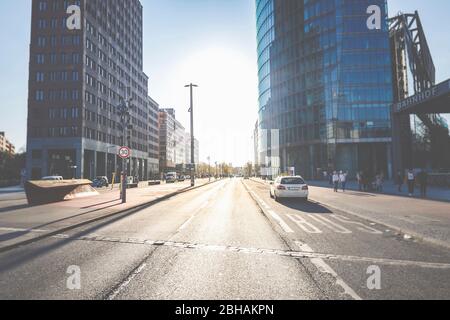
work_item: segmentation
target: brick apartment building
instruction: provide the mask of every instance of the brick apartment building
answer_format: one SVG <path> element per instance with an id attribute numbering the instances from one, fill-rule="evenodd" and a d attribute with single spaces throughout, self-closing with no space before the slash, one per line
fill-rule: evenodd
<path id="1" fill-rule="evenodd" d="M 28 178 L 37 179 L 47 175 L 60 175 L 72 179 L 75 170 L 77 178 L 83 177 L 91 179 L 96 176 L 111 175 L 123 166 L 117 155 L 118 146 L 126 145 L 132 148 L 132 158 L 129 162 L 129 174 L 145 180 L 159 174 L 158 145 L 158 104 L 148 96 L 148 78 L 143 71 L 143 8 L 139 0 L 80 0 L 76 1 L 54 0 L 33 0 L 29 72 L 27 167 Z M 116 108 L 127 98 L 132 98 L 131 109 L 132 127 L 129 131 L 130 141 L 125 142 Z"/>

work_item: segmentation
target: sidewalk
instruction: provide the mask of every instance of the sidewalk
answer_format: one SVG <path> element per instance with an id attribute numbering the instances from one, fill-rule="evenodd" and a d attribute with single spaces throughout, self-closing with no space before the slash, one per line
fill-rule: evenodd
<path id="1" fill-rule="evenodd" d="M 0 194 L 13 193 L 23 192 L 24 190 L 25 189 L 20 186 L 14 186 L 12 187 L 0 188 Z"/>
<path id="2" fill-rule="evenodd" d="M 5 247 L 41 236 L 48 233 L 66 228 L 92 220 L 97 219 L 119 213 L 163 198 L 169 195 L 184 191 L 191 190 L 190 182 L 167 184 L 133 189 L 129 189 L 127 195 L 127 203 L 122 205 L 119 194 L 119 189 L 109 190 L 103 189 L 98 196 L 84 198 L 38 206 L 30 207 L 25 199 L 13 200 L 4 200 L 0 202 L 0 250 Z M 208 179 L 197 180 L 196 187 L 208 184 Z"/>
<path id="3" fill-rule="evenodd" d="M 450 202 L 450 189 L 439 188 L 435 187 L 429 187 L 427 199 L 430 200 L 445 201 Z M 407 186 L 403 184 L 402 191 L 404 192 L 398 192 L 398 187 L 391 181 L 385 181 L 382 194 L 400 196 L 408 196 Z M 308 181 L 308 184 L 312 186 L 334 189 L 327 181 Z M 346 186 L 347 190 L 359 191 L 359 187 L 357 183 L 353 181 L 349 181 Z M 418 186 L 416 186 L 414 197 L 420 199 L 420 190 Z M 375 192 L 368 192 L 371 193 L 378 194 Z"/>
<path id="4" fill-rule="evenodd" d="M 313 182 L 309 184 L 310 186 L 310 199 L 337 211 L 342 211 L 376 223 L 387 227 L 401 234 L 405 235 L 437 245 L 450 248 L 450 204 L 448 198 L 445 200 L 445 191 L 433 193 L 435 196 L 439 196 L 443 199 L 438 201 L 426 199 L 414 198 L 392 194 L 382 194 L 354 191 L 351 189 L 344 193 L 340 191 L 336 194 L 331 187 L 325 182 Z M 266 185 L 267 189 L 269 188 L 269 183 L 259 179 L 252 179 L 253 181 Z M 386 185 L 385 192 L 394 191 L 392 186 Z M 350 183 L 350 187 L 357 185 Z"/>

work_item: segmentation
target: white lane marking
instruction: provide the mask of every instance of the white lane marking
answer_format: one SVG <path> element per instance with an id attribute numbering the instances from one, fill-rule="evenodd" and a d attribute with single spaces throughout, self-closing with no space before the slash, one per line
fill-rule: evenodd
<path id="1" fill-rule="evenodd" d="M 199 212 L 203 210 L 209 205 L 210 201 L 211 200 L 207 200 L 201 207 L 200 206 L 197 212 L 186 221 L 185 222 L 178 230 L 184 230 L 198 214 Z"/>
<path id="2" fill-rule="evenodd" d="M 128 286 L 130 282 L 146 268 L 147 264 L 145 263 L 143 263 L 125 280 L 113 293 L 108 296 L 107 300 L 114 300 L 119 293 L 126 287 Z"/>
<path id="3" fill-rule="evenodd" d="M 187 220 L 179 229 L 180 230 L 184 230 L 191 222 L 195 217 L 196 216 L 193 216 Z"/>
<path id="4" fill-rule="evenodd" d="M 284 221 L 277 213 L 272 210 L 269 210 L 268 213 L 276 220 L 283 230 L 287 233 L 294 233 L 294 232 Z"/>
<path id="5" fill-rule="evenodd" d="M 27 232 L 38 233 L 42 233 L 49 232 L 49 230 L 31 229 L 18 228 L 14 228 L 0 227 L 0 231 L 4 231 L 21 232 Z"/>
<path id="6" fill-rule="evenodd" d="M 330 216 L 344 223 L 350 224 L 358 226 L 357 229 L 363 232 L 380 235 L 378 234 L 382 234 L 384 233 L 374 228 L 365 225 L 365 224 L 358 222 L 350 220 L 352 219 L 340 215 L 334 214 Z"/>
<path id="7" fill-rule="evenodd" d="M 314 220 L 328 228 L 337 233 L 346 234 L 350 234 L 353 232 L 346 228 L 336 223 L 335 223 L 328 219 L 322 216 L 311 214 L 310 213 L 309 217 Z"/>
<path id="8" fill-rule="evenodd" d="M 362 298 L 347 284 L 345 282 L 322 258 L 311 258 L 310 260 L 312 264 L 316 267 L 319 272 L 329 274 L 335 279 L 335 283 L 343 289 L 345 294 L 349 295 L 351 297 L 355 300 L 362 300 Z M 314 250 L 307 244 L 296 241 L 296 244 L 302 251 L 307 252 L 314 253 Z"/>
<path id="9" fill-rule="evenodd" d="M 298 215 L 287 214 L 287 217 L 300 227 L 302 230 L 308 233 L 315 234 L 321 234 L 322 232 L 321 230 L 316 227 L 312 224 L 308 222 L 300 216 Z"/>

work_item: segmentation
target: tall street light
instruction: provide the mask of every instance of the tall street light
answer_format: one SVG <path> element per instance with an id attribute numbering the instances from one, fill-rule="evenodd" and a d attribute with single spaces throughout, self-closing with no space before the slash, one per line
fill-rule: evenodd
<path id="1" fill-rule="evenodd" d="M 208 172 L 209 178 L 209 182 L 211 182 L 211 165 L 210 161 L 211 159 L 209 155 L 208 158 L 208 170 L 209 174 Z"/>
<path id="2" fill-rule="evenodd" d="M 191 83 L 191 84 L 185 86 L 185 88 L 190 88 L 190 107 L 189 112 L 190 112 L 191 142 L 191 163 L 190 167 L 191 179 L 191 187 L 195 187 L 195 150 L 194 129 L 194 113 L 193 92 L 193 88 L 195 87 L 199 87 L 196 85 Z"/>
<path id="3" fill-rule="evenodd" d="M 118 114 L 121 119 L 121 125 L 123 133 L 123 146 L 127 146 L 130 147 L 130 141 L 129 132 L 132 128 L 131 121 L 130 106 L 133 98 L 128 98 L 128 93 L 126 88 L 126 97 L 124 101 L 118 106 Z M 127 183 L 128 175 L 127 171 L 128 169 L 128 159 L 123 159 L 122 162 L 122 186 L 121 197 L 123 205 L 127 202 L 127 187 L 128 181 Z"/>

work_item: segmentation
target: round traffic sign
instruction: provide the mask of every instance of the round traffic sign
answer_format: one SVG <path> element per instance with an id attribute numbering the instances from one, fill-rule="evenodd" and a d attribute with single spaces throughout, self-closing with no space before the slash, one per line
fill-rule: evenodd
<path id="1" fill-rule="evenodd" d="M 127 147 L 121 147 L 118 154 L 120 158 L 125 159 L 126 159 L 130 158 L 131 154 L 131 149 Z"/>

